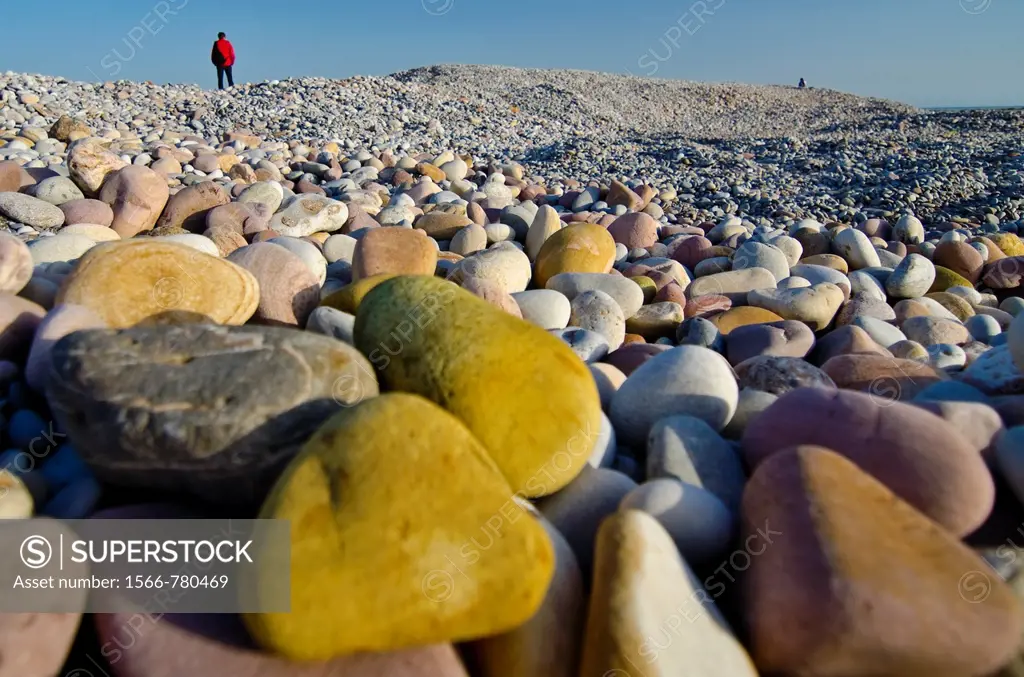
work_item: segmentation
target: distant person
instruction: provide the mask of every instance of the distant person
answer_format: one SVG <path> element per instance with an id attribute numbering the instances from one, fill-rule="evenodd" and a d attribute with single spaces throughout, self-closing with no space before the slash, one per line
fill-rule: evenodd
<path id="1" fill-rule="evenodd" d="M 798 88 L 802 89 L 806 88 L 806 83 L 804 78 L 800 78 L 798 85 Z"/>
<path id="2" fill-rule="evenodd" d="M 235 53 L 232 44 L 228 41 L 224 32 L 219 32 L 217 41 L 213 45 L 211 56 L 212 61 L 217 69 L 218 81 L 218 88 L 224 90 L 224 76 L 226 73 L 229 87 L 233 87 L 233 81 L 232 68 L 235 62 Z"/>

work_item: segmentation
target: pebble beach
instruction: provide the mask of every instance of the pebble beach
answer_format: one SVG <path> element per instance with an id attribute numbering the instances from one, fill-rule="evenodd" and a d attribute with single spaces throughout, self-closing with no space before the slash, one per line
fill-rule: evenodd
<path id="1" fill-rule="evenodd" d="M 35 613 L 0 613 L 0 677 L 284 677 L 745 677 L 1020 677 L 1024 665 L 1024 110 L 931 111 L 824 89 L 669 81 L 580 71 L 439 65 L 379 77 L 305 78 L 246 84 L 225 91 L 128 81 L 89 83 L 11 72 L 0 74 L 0 519 L 220 518 L 289 520 L 291 612 L 209 615 L 84 613 Z"/>

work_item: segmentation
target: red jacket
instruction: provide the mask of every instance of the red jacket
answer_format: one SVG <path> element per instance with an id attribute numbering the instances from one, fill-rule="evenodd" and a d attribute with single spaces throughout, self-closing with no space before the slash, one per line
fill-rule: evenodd
<path id="1" fill-rule="evenodd" d="M 214 42 L 211 58 L 214 65 L 226 67 L 233 66 L 235 62 L 235 53 L 232 44 L 226 39 L 220 39 Z"/>

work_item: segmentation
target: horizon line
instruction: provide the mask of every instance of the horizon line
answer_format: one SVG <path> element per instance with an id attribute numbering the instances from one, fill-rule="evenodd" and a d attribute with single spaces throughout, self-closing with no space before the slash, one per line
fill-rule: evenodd
<path id="1" fill-rule="evenodd" d="M 595 70 L 580 68 L 521 66 L 511 66 L 499 64 L 443 62 L 409 67 L 383 74 L 371 74 L 355 73 L 344 77 L 303 74 L 296 74 L 247 82 L 239 82 L 235 86 L 265 84 L 270 82 L 306 78 L 342 81 L 360 77 L 370 77 L 385 78 L 412 71 L 429 69 L 433 67 L 444 66 L 493 67 L 520 70 L 584 72 L 624 77 L 634 77 L 642 80 L 714 85 L 732 85 L 797 88 L 796 85 L 784 83 L 759 83 L 736 81 L 697 80 L 688 78 L 635 74 L 629 71 L 619 72 Z M 1003 110 L 1024 109 L 1024 104 L 982 104 L 934 105 L 918 104 L 874 94 L 862 94 L 827 86 L 811 86 L 807 89 L 827 90 L 862 98 L 880 100 L 930 111 L 973 110 Z M 69 82 L 100 84 L 108 82 L 129 82 L 140 83 L 150 82 L 159 86 L 174 86 L 191 85 L 210 92 L 219 91 L 195 81 L 183 81 L 159 83 L 151 80 L 119 79 L 103 79 L 89 69 L 95 80 L 85 80 L 58 74 L 6 70 L 17 75 L 39 76 L 63 79 Z"/>

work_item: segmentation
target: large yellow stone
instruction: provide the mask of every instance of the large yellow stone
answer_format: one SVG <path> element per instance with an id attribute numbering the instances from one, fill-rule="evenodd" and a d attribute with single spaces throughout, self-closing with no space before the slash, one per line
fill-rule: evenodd
<path id="1" fill-rule="evenodd" d="M 295 660 L 323 660 L 363 651 L 384 651 L 448 641 L 462 641 L 503 633 L 525 622 L 541 607 L 554 571 L 554 550 L 544 528 L 527 503 L 517 498 L 486 451 L 459 420 L 431 402 L 414 395 L 395 393 L 369 399 L 334 416 L 309 440 L 270 493 L 259 516 L 291 521 L 291 613 L 246 615 L 247 624 L 260 645 Z M 256 582 L 281 575 L 272 557 L 266 557 Z"/>
<path id="2" fill-rule="evenodd" d="M 609 273 L 615 260 L 615 241 L 604 226 L 587 223 L 574 223 L 552 234 L 543 244 L 537 254 L 534 277 L 538 288 L 544 288 L 548 280 L 556 274 L 571 272 L 594 273 Z"/>
<path id="3" fill-rule="evenodd" d="M 355 314 L 363 298 L 380 283 L 398 276 L 394 274 L 379 274 L 350 283 L 322 300 L 320 305 L 337 309 L 351 314 Z"/>
<path id="4" fill-rule="evenodd" d="M 733 330 L 740 327 L 757 324 L 763 324 L 783 321 L 784 318 L 769 310 L 752 306 L 740 306 L 726 311 L 711 318 L 711 322 L 716 326 L 723 335 L 727 335 Z"/>
<path id="5" fill-rule="evenodd" d="M 990 233 L 985 236 L 994 243 L 1007 257 L 1020 256 L 1024 256 L 1024 243 L 1016 234 L 1010 233 Z"/>
<path id="6" fill-rule="evenodd" d="M 72 303 L 90 308 L 112 328 L 126 328 L 153 317 L 167 314 L 204 316 L 219 324 L 242 325 L 254 314 L 259 301 L 259 287 L 255 277 L 240 266 L 181 244 L 162 242 L 151 239 L 133 239 L 99 244 L 86 252 L 65 280 L 58 293 L 56 303 Z"/>
<path id="7" fill-rule="evenodd" d="M 601 428 L 599 393 L 587 367 L 563 341 L 536 326 L 508 314 L 450 282 L 434 277 L 405 276 L 385 281 L 366 295 L 358 309 L 355 325 L 355 344 L 376 367 L 388 389 L 417 393 L 437 403 L 461 419 L 486 448 L 515 491 L 531 498 L 551 494 L 569 483 L 585 465 Z"/>

